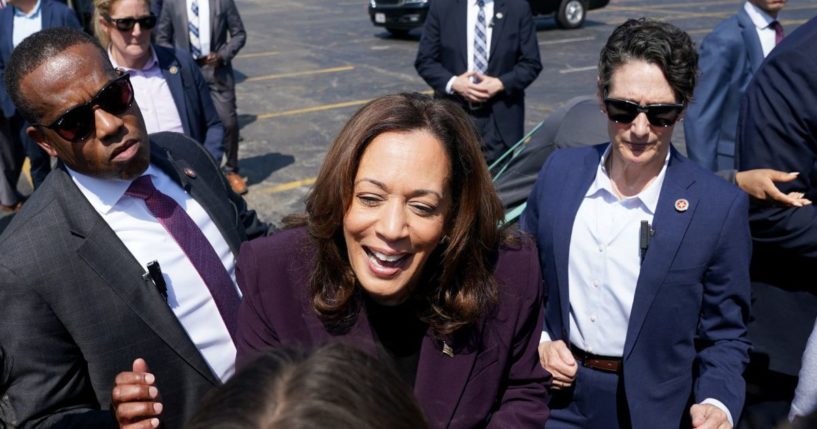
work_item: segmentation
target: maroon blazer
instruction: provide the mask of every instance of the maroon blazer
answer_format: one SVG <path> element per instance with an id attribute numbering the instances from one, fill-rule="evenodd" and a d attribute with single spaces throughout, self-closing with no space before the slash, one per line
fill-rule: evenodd
<path id="1" fill-rule="evenodd" d="M 472 329 L 471 341 L 449 341 L 454 350 L 453 358 L 443 353 L 441 344 L 428 333 L 422 343 L 414 390 L 432 428 L 542 428 L 548 416 L 547 391 L 551 376 L 540 367 L 537 350 L 542 324 L 542 283 L 537 253 L 533 244 L 528 242 L 517 248 L 500 251 L 495 275 L 500 287 L 499 302 L 495 310 L 483 317 Z M 273 236 L 244 243 L 241 248 L 236 277 L 244 295 L 239 314 L 239 327 L 237 344 L 239 369 L 264 350 L 280 346 L 316 346 L 332 340 L 350 343 L 374 355 L 377 347 L 365 311 L 361 311 L 354 326 L 344 335 L 334 336 L 328 332 L 311 307 L 308 291 L 308 277 L 314 252 L 304 228 L 283 231 Z"/>

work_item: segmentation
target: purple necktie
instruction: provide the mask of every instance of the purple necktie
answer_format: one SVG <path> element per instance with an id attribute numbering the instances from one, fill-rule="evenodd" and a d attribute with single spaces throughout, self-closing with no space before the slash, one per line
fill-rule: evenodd
<path id="1" fill-rule="evenodd" d="M 775 32 L 775 46 L 779 44 L 783 40 L 784 36 L 784 31 L 782 26 L 779 21 L 775 21 L 770 22 L 769 27 L 772 28 Z"/>
<path id="2" fill-rule="evenodd" d="M 220 314 L 231 336 L 235 341 L 236 323 L 240 299 L 231 278 L 211 244 L 189 215 L 171 198 L 157 190 L 154 186 L 149 176 L 141 176 L 132 182 L 125 194 L 129 196 L 144 200 L 148 209 L 177 242 L 208 287 Z"/>

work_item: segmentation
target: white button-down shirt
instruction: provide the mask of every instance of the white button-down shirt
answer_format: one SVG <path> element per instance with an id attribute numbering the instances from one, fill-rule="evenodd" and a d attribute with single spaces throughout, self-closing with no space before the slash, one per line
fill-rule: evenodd
<path id="1" fill-rule="evenodd" d="M 159 262 L 168 290 L 168 304 L 216 376 L 224 382 L 233 374 L 236 355 L 236 348 L 222 319 L 208 288 L 179 245 L 147 209 L 144 200 L 124 195 L 131 181 L 103 179 L 88 176 L 69 169 L 70 174 L 80 190 L 94 208 L 110 227 L 143 268 L 151 261 Z M 159 169 L 151 165 L 143 175 L 150 175 L 155 187 L 178 203 L 202 231 L 215 250 L 235 284 L 235 261 L 234 256 L 223 236 L 204 209 L 175 182 Z"/>
<path id="2" fill-rule="evenodd" d="M 479 11 L 477 0 L 470 0 L 468 4 L 466 29 L 467 29 L 466 39 L 467 51 L 467 70 L 474 70 L 474 50 L 475 28 Z M 486 41 L 487 47 L 486 60 L 490 62 L 490 55 L 494 17 L 494 0 L 484 0 L 484 9 L 486 24 Z M 457 76 L 453 76 L 448 82 L 446 86 L 447 93 L 453 94 L 453 83 Z"/>
<path id="3" fill-rule="evenodd" d="M 744 8 L 755 26 L 761 45 L 764 58 L 768 55 L 775 46 L 775 42 L 776 34 L 774 29 L 769 26 L 776 19 L 767 14 L 767 13 L 753 4 L 747 1 L 744 5 Z"/>
<path id="4" fill-rule="evenodd" d="M 197 0 L 198 10 L 198 25 L 201 56 L 204 57 L 210 53 L 211 49 L 211 34 L 210 11 L 210 0 Z M 186 0 L 188 19 L 188 23 L 194 18 L 191 7 L 194 0 Z M 188 31 L 186 28 L 181 31 Z"/>

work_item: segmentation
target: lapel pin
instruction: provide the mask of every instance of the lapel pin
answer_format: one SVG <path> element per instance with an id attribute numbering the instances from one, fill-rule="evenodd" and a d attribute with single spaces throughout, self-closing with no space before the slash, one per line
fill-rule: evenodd
<path id="1" fill-rule="evenodd" d="M 195 171 L 188 167 L 185 167 L 183 170 L 184 174 L 188 176 L 190 178 L 196 178 L 197 175 L 196 175 Z"/>
<path id="2" fill-rule="evenodd" d="M 688 200 L 682 198 L 676 200 L 674 206 L 676 211 L 679 212 L 685 212 L 689 208 L 689 204 Z"/>
<path id="3" fill-rule="evenodd" d="M 453 358 L 454 356 L 454 352 L 452 347 L 450 346 L 444 341 L 443 344 L 442 352 L 447 356 Z"/>
<path id="4" fill-rule="evenodd" d="M 497 20 L 499 20 L 503 19 L 504 16 L 502 12 L 497 12 L 495 16 Z"/>
<path id="5" fill-rule="evenodd" d="M 172 66 L 169 68 L 169 72 L 174 75 L 178 73 L 178 67 L 174 66 Z"/>

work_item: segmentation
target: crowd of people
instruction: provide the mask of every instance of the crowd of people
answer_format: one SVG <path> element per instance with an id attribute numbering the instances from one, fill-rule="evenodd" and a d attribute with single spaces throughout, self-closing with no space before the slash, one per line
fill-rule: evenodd
<path id="1" fill-rule="evenodd" d="M 672 24 L 644 18 L 628 20 L 613 30 L 599 56 L 594 120 L 606 134 L 575 132 L 575 147 L 537 152 L 533 165 L 538 172 L 518 224 L 508 223 L 488 166 L 522 137 L 524 91 L 542 69 L 530 12 L 523 0 L 434 1 L 417 51 L 416 70 L 434 89 L 435 97 L 406 93 L 377 97 L 355 113 L 332 142 L 302 212 L 285 217 L 282 231 L 261 221 L 240 195 L 247 189 L 238 172 L 235 85 L 230 61 L 246 41 L 243 26 L 233 0 L 94 0 L 92 7 L 73 11 L 53 0 L 12 0 L 0 12 L 0 55 L 3 146 L 3 208 L 17 212 L 0 240 L 0 427 L 111 428 L 444 428 L 733 428 L 810 427 L 817 416 L 817 297 L 812 288 L 817 150 L 816 17 L 785 38 L 776 18 L 785 0 L 750 0 L 706 38 L 700 54 L 688 34 Z M 17 161 L 32 148 L 58 161 L 26 199 L 16 192 Z M 728 49 L 735 32 L 759 38 L 763 53 Z M 685 115 L 690 161 L 671 144 L 674 128 Z M 738 117 L 708 120 L 715 111 Z M 95 36 L 78 28 L 89 20 Z"/>

